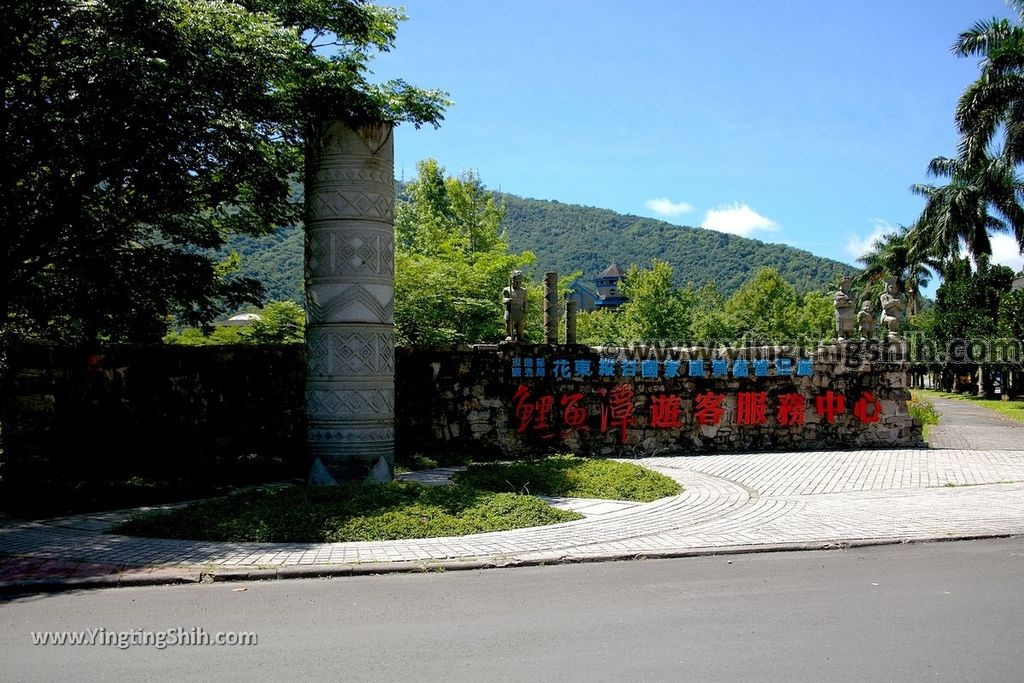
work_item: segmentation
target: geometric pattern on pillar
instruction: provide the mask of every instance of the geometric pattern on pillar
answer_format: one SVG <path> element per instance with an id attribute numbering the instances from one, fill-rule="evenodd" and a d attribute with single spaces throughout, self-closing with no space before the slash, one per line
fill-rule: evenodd
<path id="1" fill-rule="evenodd" d="M 394 476 L 394 348 L 393 325 L 394 293 L 394 190 L 392 125 L 386 124 L 347 125 L 335 120 L 316 127 L 307 144 L 305 285 L 307 306 L 306 369 L 307 444 L 315 458 L 310 480 L 313 484 L 330 484 L 369 477 L 386 482 Z"/>

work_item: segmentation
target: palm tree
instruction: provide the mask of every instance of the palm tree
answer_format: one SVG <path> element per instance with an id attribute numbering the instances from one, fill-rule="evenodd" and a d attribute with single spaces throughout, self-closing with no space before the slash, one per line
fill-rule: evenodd
<path id="1" fill-rule="evenodd" d="M 907 314 L 911 316 L 917 313 L 921 290 L 927 285 L 932 276 L 932 271 L 941 273 L 943 269 L 942 262 L 913 249 L 910 239 L 910 229 L 901 225 L 893 232 L 884 235 L 875 241 L 870 250 L 858 260 L 865 266 L 860 283 L 869 289 L 887 276 L 894 276 L 902 283 L 908 299 Z"/>
<path id="2" fill-rule="evenodd" d="M 1018 199 L 1024 195 L 1024 181 L 1017 173 L 1015 163 L 1006 155 L 993 156 L 983 153 L 972 160 L 965 157 L 954 159 L 938 157 L 929 164 L 929 175 L 950 180 L 945 186 L 919 184 L 912 187 L 911 191 L 926 198 L 926 207 L 907 235 L 916 260 L 924 262 L 927 258 L 941 260 L 959 254 L 962 244 L 977 265 L 980 256 L 992 254 L 990 233 L 1012 231 L 1019 242 L 1024 246 L 1024 211 Z"/>
<path id="3" fill-rule="evenodd" d="M 971 29 L 962 33 L 952 47 L 953 54 L 962 57 L 982 57 L 980 77 L 965 90 L 959 101 L 956 112 L 956 120 L 961 133 L 960 156 L 973 162 L 986 154 L 1002 127 L 1004 140 L 1003 147 L 1005 154 L 1016 162 L 1024 161 L 1024 92 L 1021 88 L 1024 71 L 1024 27 L 1006 18 L 978 21 Z M 1024 21 L 1024 3 L 1018 0 L 1009 3 L 1020 12 Z"/>
<path id="4" fill-rule="evenodd" d="M 937 198 L 937 205 L 947 201 L 961 204 L 960 209 L 969 213 L 958 217 L 973 220 L 972 226 L 961 229 L 962 233 L 974 232 L 973 239 L 965 239 L 972 254 L 989 253 L 987 236 L 980 233 L 995 226 L 986 227 L 980 205 L 970 206 L 971 198 L 963 196 L 963 175 L 982 175 L 972 183 L 1007 221 L 1021 250 L 1024 251 L 1024 225 L 1019 216 L 1020 185 L 1013 171 L 1016 165 L 1024 163 L 1024 24 L 1024 0 L 1009 0 L 1008 4 L 1018 12 L 1019 20 L 995 19 L 977 22 L 971 29 L 962 33 L 952 47 L 952 53 L 962 57 L 981 57 L 981 75 L 962 94 L 956 110 L 956 119 L 960 134 L 958 161 L 940 159 L 936 174 L 950 178 L 955 187 Z M 991 155 L 1000 134 L 1002 153 L 998 156 Z M 932 192 L 921 192 L 931 199 Z"/>

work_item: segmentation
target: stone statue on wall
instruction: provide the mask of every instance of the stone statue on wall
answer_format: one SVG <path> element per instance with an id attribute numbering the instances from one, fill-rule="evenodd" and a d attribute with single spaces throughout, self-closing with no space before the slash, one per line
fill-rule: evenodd
<path id="1" fill-rule="evenodd" d="M 509 286 L 503 289 L 502 296 L 507 337 L 505 341 L 522 341 L 525 337 L 524 333 L 527 304 L 526 290 L 522 286 L 522 271 L 516 270 L 510 274 Z"/>
<path id="2" fill-rule="evenodd" d="M 880 296 L 880 303 L 882 309 L 880 323 L 888 329 L 888 336 L 894 339 L 897 335 L 904 306 L 902 298 L 899 293 L 898 284 L 896 277 L 892 277 L 886 280 L 885 291 Z"/>
<path id="3" fill-rule="evenodd" d="M 871 339 L 874 335 L 875 326 L 872 302 L 868 299 L 863 301 L 861 310 L 857 314 L 860 335 L 862 339 Z"/>
<path id="4" fill-rule="evenodd" d="M 840 282 L 839 289 L 835 294 L 834 299 L 836 327 L 836 331 L 838 339 L 847 339 L 851 337 L 854 330 L 853 323 L 854 319 L 853 300 L 850 295 L 851 279 L 848 277 L 843 277 Z"/>

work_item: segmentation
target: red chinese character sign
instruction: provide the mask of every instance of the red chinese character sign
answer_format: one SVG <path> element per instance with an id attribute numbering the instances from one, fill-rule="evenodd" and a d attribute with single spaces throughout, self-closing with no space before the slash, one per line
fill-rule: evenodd
<path id="1" fill-rule="evenodd" d="M 743 425 L 762 425 L 766 423 L 767 398 L 767 392 L 738 392 L 737 397 L 737 401 L 736 424 Z"/>
<path id="2" fill-rule="evenodd" d="M 624 384 L 615 387 L 609 391 L 605 389 L 599 389 L 598 393 L 607 398 L 601 407 L 601 432 L 605 433 L 611 428 L 618 428 L 620 443 L 626 443 L 628 429 L 633 420 L 634 408 L 633 400 L 634 392 L 631 386 Z"/>
<path id="3" fill-rule="evenodd" d="M 542 395 L 535 398 L 525 385 L 520 385 L 513 397 L 515 414 L 517 421 L 516 431 L 520 434 L 530 431 L 537 433 L 544 438 L 553 438 L 555 434 L 551 433 L 550 413 L 554 403 L 554 397 L 550 395 Z"/>
<path id="4" fill-rule="evenodd" d="M 676 395 L 657 394 L 650 397 L 650 409 L 649 426 L 658 429 L 677 429 L 682 427 L 682 402 L 681 397 Z"/>
<path id="5" fill-rule="evenodd" d="M 880 421 L 883 408 L 881 402 L 876 398 L 872 392 L 864 391 L 855 404 L 854 409 L 854 415 L 860 422 L 865 424 L 876 423 Z"/>
<path id="6" fill-rule="evenodd" d="M 805 423 L 806 409 L 806 398 L 802 395 L 798 393 L 787 393 L 778 395 L 778 406 L 776 412 L 776 421 L 781 426 L 803 426 Z"/>
<path id="7" fill-rule="evenodd" d="M 649 442 L 688 449 L 718 438 L 717 431 L 703 428 L 729 425 L 738 428 L 724 444 L 728 447 L 768 444 L 788 445 L 797 443 L 801 432 L 814 440 L 846 440 L 853 430 L 869 429 L 887 418 L 881 391 L 842 386 L 811 390 L 808 364 L 751 362 L 749 367 L 717 361 L 684 360 L 679 362 L 586 360 L 539 358 L 521 360 L 512 373 L 519 379 L 509 407 L 509 428 L 523 440 L 568 440 L 578 445 L 601 439 L 620 445 Z M 899 419 L 886 424 L 900 426 Z"/>
<path id="8" fill-rule="evenodd" d="M 834 423 L 836 416 L 844 414 L 846 410 L 845 403 L 845 397 L 830 390 L 817 396 L 815 402 L 815 409 L 818 415 L 820 415 L 830 424 Z"/>
<path id="9" fill-rule="evenodd" d="M 697 424 L 707 426 L 718 425 L 725 411 L 722 405 L 725 398 L 725 394 L 717 394 L 713 392 L 706 392 L 697 395 L 695 399 L 694 418 Z"/>
<path id="10" fill-rule="evenodd" d="M 561 396 L 560 402 L 562 409 L 562 421 L 567 430 L 563 432 L 563 436 L 567 436 L 572 430 L 577 430 L 588 431 L 590 427 L 586 424 L 587 416 L 586 410 L 579 404 L 583 397 L 583 393 L 574 393 Z"/>

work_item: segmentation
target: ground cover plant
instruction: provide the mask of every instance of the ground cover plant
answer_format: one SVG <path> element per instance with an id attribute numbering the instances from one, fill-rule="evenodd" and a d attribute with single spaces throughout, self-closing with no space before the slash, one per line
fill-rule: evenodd
<path id="1" fill-rule="evenodd" d="M 473 465 L 453 478 L 456 482 L 487 490 L 582 498 L 598 498 L 647 502 L 680 493 L 683 488 L 670 478 L 634 464 L 610 460 L 588 459 L 571 456 L 556 456 L 538 460 Z"/>
<path id="2" fill-rule="evenodd" d="M 348 485 L 336 487 L 310 488 L 294 485 L 249 491 L 221 498 L 198 502 L 179 509 L 144 513 L 114 527 L 112 533 L 180 539 L 239 542 L 329 542 L 383 540 L 451 536 L 553 524 L 583 518 L 577 513 L 557 509 L 532 496 L 485 491 L 462 485 L 429 487 L 410 482 L 394 482 L 384 485 Z"/>
<path id="3" fill-rule="evenodd" d="M 934 404 L 922 395 L 920 391 L 912 391 L 912 398 L 907 407 L 909 414 L 923 425 L 923 436 L 926 440 L 931 427 L 939 423 L 940 417 L 934 406 Z"/>
<path id="4" fill-rule="evenodd" d="M 922 394 L 957 400 L 969 401 L 975 404 L 994 411 L 998 412 L 1004 416 L 1020 421 L 1024 421 L 1024 400 L 1010 400 L 1006 401 L 1000 400 L 987 399 L 968 394 L 962 394 L 952 393 L 930 390 L 922 390 Z"/>

